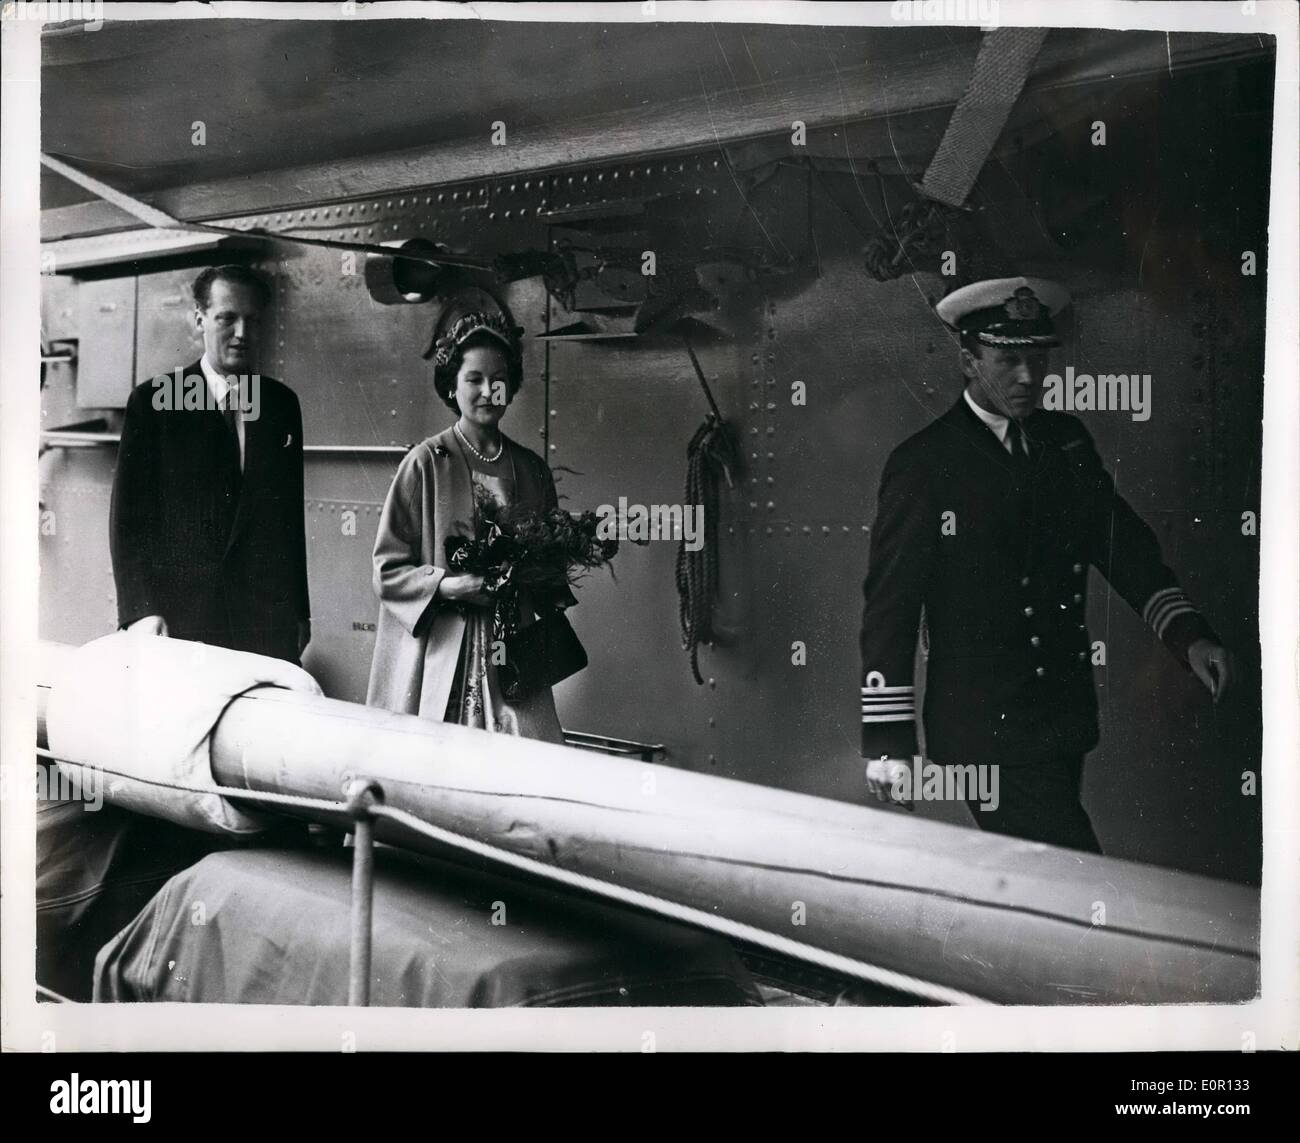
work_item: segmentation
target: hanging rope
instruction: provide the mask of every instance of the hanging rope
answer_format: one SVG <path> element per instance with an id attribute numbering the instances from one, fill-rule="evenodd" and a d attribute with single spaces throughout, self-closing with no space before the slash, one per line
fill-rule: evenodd
<path id="1" fill-rule="evenodd" d="M 957 216 L 957 212 L 936 202 L 915 201 L 905 204 L 897 214 L 891 233 L 881 233 L 867 243 L 863 251 L 864 264 L 868 274 L 878 281 L 889 281 L 899 277 L 907 270 L 917 269 L 912 263 L 938 251 L 946 233 L 948 220 Z"/>
<path id="2" fill-rule="evenodd" d="M 687 450 L 687 470 L 683 508 L 699 505 L 703 508 L 704 529 L 703 544 L 695 551 L 688 550 L 684 534 L 679 547 L 676 562 L 676 584 L 679 597 L 679 617 L 684 649 L 688 651 L 693 676 L 697 684 L 703 684 L 698 662 L 699 645 L 713 642 L 712 612 L 718 585 L 718 556 L 717 527 L 720 505 L 719 473 L 733 488 L 733 471 L 739 471 L 739 452 L 729 425 L 724 421 L 691 345 L 684 339 L 688 354 L 712 411 L 693 436 Z"/>

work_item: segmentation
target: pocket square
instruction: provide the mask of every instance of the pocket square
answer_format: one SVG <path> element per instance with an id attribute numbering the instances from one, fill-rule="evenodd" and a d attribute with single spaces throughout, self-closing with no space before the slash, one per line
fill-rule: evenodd
<path id="1" fill-rule="evenodd" d="M 284 443 L 282 447 L 286 448 L 291 446 L 293 442 L 293 437 L 292 433 L 288 433 L 290 434 L 286 434 L 286 438 Z"/>

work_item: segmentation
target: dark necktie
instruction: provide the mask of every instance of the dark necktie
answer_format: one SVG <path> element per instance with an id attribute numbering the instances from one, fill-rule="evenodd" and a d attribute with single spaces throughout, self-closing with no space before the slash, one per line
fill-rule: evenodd
<path id="1" fill-rule="evenodd" d="M 232 449 L 236 472 L 240 473 L 242 468 L 239 445 L 238 426 L 239 413 L 236 406 L 235 391 L 232 387 L 228 392 L 222 403 L 222 416 L 228 435 L 228 439 Z"/>
<path id="2" fill-rule="evenodd" d="M 1026 468 L 1029 464 L 1029 459 L 1022 427 L 1016 419 L 1008 418 L 1007 438 L 1010 448 L 1013 465 L 1018 468 Z"/>

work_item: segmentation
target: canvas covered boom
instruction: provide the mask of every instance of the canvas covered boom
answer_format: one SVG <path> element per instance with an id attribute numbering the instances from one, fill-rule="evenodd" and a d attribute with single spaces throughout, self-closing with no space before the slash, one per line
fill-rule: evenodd
<path id="1" fill-rule="evenodd" d="M 1256 995 L 1258 976 L 1258 901 L 1250 888 L 1194 875 L 1040 845 L 761 786 L 395 714 L 310 694 L 264 689 L 231 700 L 211 734 L 212 777 L 218 786 L 304 798 L 290 813 L 346 825 L 345 791 L 361 778 L 379 788 L 386 812 L 373 823 L 378 840 L 438 853 L 464 850 L 667 915 L 762 939 L 784 955 L 863 965 L 932 985 L 934 999 L 963 995 L 1005 1003 L 1236 1002 Z M 44 713 L 71 649 L 44 643 L 39 670 L 39 738 L 44 745 Z M 305 798 L 338 804 L 338 810 L 310 806 Z M 71 760 L 94 767 L 95 756 Z"/>

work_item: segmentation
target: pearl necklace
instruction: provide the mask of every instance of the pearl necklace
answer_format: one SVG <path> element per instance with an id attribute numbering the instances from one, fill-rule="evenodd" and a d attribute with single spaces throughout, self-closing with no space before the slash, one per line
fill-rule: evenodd
<path id="1" fill-rule="evenodd" d="M 479 452 L 467 439 L 460 429 L 458 425 L 453 425 L 454 431 L 461 442 L 473 455 L 483 462 L 489 464 L 499 461 L 504 451 L 504 444 L 503 440 L 499 445 L 498 452 L 494 457 L 488 457 Z"/>

